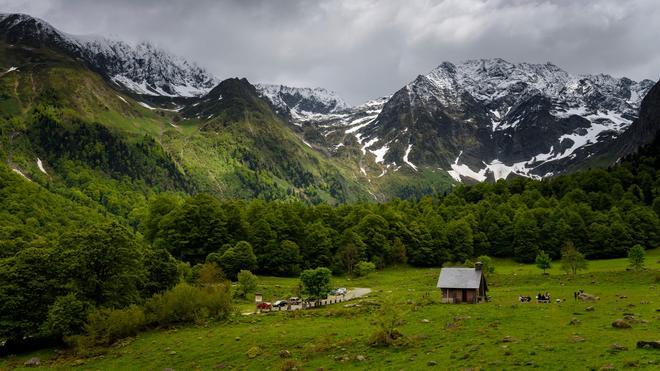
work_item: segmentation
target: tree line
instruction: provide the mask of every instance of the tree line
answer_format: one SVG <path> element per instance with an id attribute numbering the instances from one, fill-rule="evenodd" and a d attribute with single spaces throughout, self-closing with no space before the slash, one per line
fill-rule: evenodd
<path id="1" fill-rule="evenodd" d="M 657 247 L 660 240 L 660 204 L 658 178 L 653 168 L 633 168 L 625 164 L 611 169 L 597 169 L 541 181 L 520 178 L 512 180 L 458 187 L 446 195 L 424 197 L 418 200 L 394 200 L 379 204 L 369 203 L 347 204 L 336 207 L 290 202 L 279 202 L 222 200 L 203 194 L 187 197 L 163 194 L 152 199 L 140 227 L 147 243 L 170 252 L 176 258 L 194 264 L 213 261 L 226 268 L 230 276 L 242 268 L 273 275 L 295 275 L 307 268 L 328 267 L 336 273 L 351 273 L 360 261 L 372 262 L 379 268 L 404 262 L 416 266 L 440 266 L 447 262 L 461 262 L 479 255 L 510 257 L 525 263 L 534 262 L 541 250 L 553 260 L 560 258 L 562 246 L 571 241 L 586 258 L 607 258 L 624 257 L 633 245 L 638 244 L 647 249 Z M 237 259 L 244 259 L 243 263 L 236 265 Z"/>

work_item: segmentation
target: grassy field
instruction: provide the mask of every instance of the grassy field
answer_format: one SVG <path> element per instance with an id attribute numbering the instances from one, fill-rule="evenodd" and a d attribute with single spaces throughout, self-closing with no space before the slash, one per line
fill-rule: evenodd
<path id="1" fill-rule="evenodd" d="M 369 287 L 375 291 L 368 297 L 354 301 L 360 306 L 332 305 L 321 309 L 246 316 L 237 314 L 228 322 L 150 331 L 116 345 L 100 356 L 81 359 L 72 354 L 51 349 L 0 360 L 0 369 L 21 366 L 26 359 L 37 355 L 49 368 L 59 368 L 135 370 L 172 368 L 177 370 L 198 369 L 319 369 L 418 369 L 423 368 L 458 369 L 470 368 L 493 369 L 512 369 L 534 367 L 542 369 L 622 369 L 631 367 L 660 369 L 660 350 L 636 349 L 637 340 L 660 340 L 660 291 L 658 279 L 660 272 L 660 248 L 647 253 L 646 272 L 626 271 L 627 259 L 591 261 L 588 270 L 572 279 L 555 267 L 544 277 L 536 267 L 503 260 L 496 260 L 496 272 L 489 280 L 492 302 L 475 305 L 451 305 L 438 303 L 438 293 L 435 287 L 439 269 L 391 268 L 357 280 L 335 278 L 334 286 Z M 375 348 L 368 345 L 369 336 L 375 331 L 373 320 L 381 311 L 378 304 L 386 296 L 392 297 L 406 321 L 399 329 L 406 336 L 407 346 Z M 297 283 L 295 279 L 261 277 L 259 289 L 267 300 L 288 296 Z M 540 291 L 549 291 L 553 297 L 567 299 L 560 304 L 519 304 L 516 299 L 522 294 L 533 296 Z M 580 288 L 601 298 L 593 303 L 574 302 L 572 293 Z M 614 329 L 610 323 L 628 314 L 636 316 L 631 329 Z M 237 312 L 253 307 L 249 302 L 238 303 Z M 289 351 L 290 357 L 282 358 L 281 351 Z M 615 343 L 627 349 L 613 350 Z M 585 310 L 593 305 L 594 311 Z"/>

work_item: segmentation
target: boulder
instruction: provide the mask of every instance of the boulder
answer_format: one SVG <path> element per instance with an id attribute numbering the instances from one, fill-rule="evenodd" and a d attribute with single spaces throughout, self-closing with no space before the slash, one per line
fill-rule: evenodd
<path id="1" fill-rule="evenodd" d="M 357 355 L 355 358 L 356 360 L 361 362 L 366 360 L 366 357 L 363 355 Z"/>
<path id="2" fill-rule="evenodd" d="M 582 337 L 577 335 L 573 335 L 571 339 L 571 342 L 576 343 L 580 342 L 584 342 L 586 340 Z"/>
<path id="3" fill-rule="evenodd" d="M 614 351 L 625 351 L 629 349 L 627 347 L 622 345 L 618 343 L 615 343 L 611 345 L 610 349 Z"/>
<path id="4" fill-rule="evenodd" d="M 568 323 L 571 325 L 577 325 L 581 323 L 580 319 L 574 318 Z"/>
<path id="5" fill-rule="evenodd" d="M 660 349 L 660 340 L 655 340 L 657 341 L 638 341 L 636 344 L 637 348 L 644 349 Z"/>
<path id="6" fill-rule="evenodd" d="M 289 358 L 291 356 L 291 352 L 287 350 L 280 350 L 279 353 L 278 352 L 280 358 Z"/>
<path id="7" fill-rule="evenodd" d="M 431 366 L 430 367 L 438 365 L 437 364 L 437 362 L 433 360 L 427 362 L 427 366 Z"/>
<path id="8" fill-rule="evenodd" d="M 33 357 L 24 362 L 24 366 L 29 367 L 37 367 L 41 365 L 41 360 L 37 357 Z"/>
<path id="9" fill-rule="evenodd" d="M 612 327 L 622 329 L 632 328 L 631 327 L 630 323 L 623 319 L 617 319 L 612 323 Z"/>
<path id="10" fill-rule="evenodd" d="M 255 346 L 251 348 L 246 352 L 247 357 L 251 359 L 255 358 L 261 354 L 262 352 L 261 348 L 257 346 Z"/>
<path id="11" fill-rule="evenodd" d="M 588 306 L 590 307 L 585 308 L 585 311 L 589 311 L 590 312 L 595 310 L 596 309 L 592 306 Z"/>
<path id="12" fill-rule="evenodd" d="M 510 343 L 515 341 L 516 340 L 512 337 L 510 336 L 506 336 L 498 341 L 501 343 Z"/>

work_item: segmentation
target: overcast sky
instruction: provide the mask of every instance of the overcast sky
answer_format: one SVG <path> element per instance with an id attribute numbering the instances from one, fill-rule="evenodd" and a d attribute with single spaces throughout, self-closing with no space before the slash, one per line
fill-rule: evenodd
<path id="1" fill-rule="evenodd" d="M 0 12 L 24 12 L 44 19 L 63 31 L 74 34 L 96 34 L 134 42 L 146 40 L 198 63 L 220 78 L 237 76 L 246 77 L 252 82 L 280 83 L 295 86 L 323 87 L 336 91 L 351 104 L 392 93 L 419 74 L 425 73 L 444 61 L 459 62 L 467 59 L 500 57 L 513 62 L 552 62 L 572 73 L 605 73 L 639 80 L 645 78 L 656 80 L 660 77 L 660 0 L 492 0 L 399 1 L 353 0 L 306 1 L 302 0 L 245 0 L 241 1 L 191 0 L 0 0 Z"/>

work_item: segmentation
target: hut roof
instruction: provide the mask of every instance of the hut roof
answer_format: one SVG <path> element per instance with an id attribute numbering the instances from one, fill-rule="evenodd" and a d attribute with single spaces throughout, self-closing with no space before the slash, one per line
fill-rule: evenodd
<path id="1" fill-rule="evenodd" d="M 482 277 L 482 271 L 471 268 L 442 268 L 440 274 L 437 285 L 438 288 L 447 288 L 470 289 L 478 289 L 480 285 Z"/>

